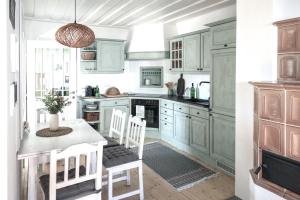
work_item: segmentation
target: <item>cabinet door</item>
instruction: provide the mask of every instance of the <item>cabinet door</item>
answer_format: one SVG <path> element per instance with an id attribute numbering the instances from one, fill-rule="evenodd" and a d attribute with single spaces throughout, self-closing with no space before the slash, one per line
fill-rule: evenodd
<path id="1" fill-rule="evenodd" d="M 126 119 L 128 118 L 129 112 L 129 106 L 124 105 L 122 106 L 113 106 L 115 107 L 109 106 L 110 107 L 102 106 L 100 108 L 100 130 L 101 134 L 108 134 L 110 126 L 111 121 L 112 113 L 113 108 L 120 110 L 127 113 L 127 115 Z M 127 126 L 126 124 L 125 127 Z"/>
<path id="2" fill-rule="evenodd" d="M 211 30 L 212 44 L 212 49 L 220 49 L 224 48 L 235 47 L 236 41 L 236 22 L 231 22 L 224 24 L 215 26 L 210 29 Z"/>
<path id="3" fill-rule="evenodd" d="M 291 25 L 287 26 L 279 27 L 278 32 L 278 52 L 281 53 L 292 52 L 296 52 L 300 51 L 300 46 L 299 42 L 300 38 L 300 30 L 299 25 L 295 24 L 297 25 Z"/>
<path id="4" fill-rule="evenodd" d="M 286 152 L 287 156 L 291 158 L 291 159 L 295 159 L 299 161 L 300 161 L 300 128 L 296 127 L 287 126 L 286 131 Z"/>
<path id="5" fill-rule="evenodd" d="M 279 122 L 283 122 L 284 120 L 284 113 L 285 115 L 284 108 L 284 104 L 285 106 L 284 99 L 284 91 L 279 90 L 275 90 L 261 89 L 259 93 L 259 113 L 260 117 L 264 119 L 273 120 Z"/>
<path id="6" fill-rule="evenodd" d="M 217 50 L 212 52 L 212 56 L 211 89 L 211 108 L 213 112 L 220 113 L 226 115 L 234 116 L 235 112 L 235 70 L 236 54 L 235 49 L 226 49 L 222 50 Z"/>
<path id="7" fill-rule="evenodd" d="M 210 120 L 197 117 L 191 117 L 190 122 L 190 145 L 196 149 L 204 153 L 208 154 L 209 152 L 209 121 Z"/>
<path id="8" fill-rule="evenodd" d="M 211 49 L 211 39 L 210 32 L 203 32 L 205 33 L 201 33 L 201 68 L 200 70 L 204 72 L 209 72 L 211 68 L 211 61 L 210 63 L 211 55 L 210 51 Z"/>
<path id="9" fill-rule="evenodd" d="M 162 139 L 167 141 L 168 142 L 169 142 L 168 139 L 172 139 L 173 137 L 173 123 L 171 123 L 164 121 L 160 121 L 160 130 L 162 138 Z"/>
<path id="10" fill-rule="evenodd" d="M 217 114 L 213 114 L 211 115 L 210 126 L 210 147 L 211 155 L 214 159 L 225 162 L 233 167 L 234 167 L 235 153 L 235 121 L 233 117 L 226 116 Z"/>
<path id="11" fill-rule="evenodd" d="M 259 147 L 266 150 L 282 155 L 284 155 L 284 130 L 283 125 L 282 125 L 278 123 L 274 123 L 269 121 L 260 120 L 259 123 Z"/>
<path id="12" fill-rule="evenodd" d="M 98 70 L 99 72 L 103 72 L 120 73 L 124 71 L 124 42 L 116 41 L 97 41 L 97 58 Z"/>
<path id="13" fill-rule="evenodd" d="M 300 92 L 298 91 L 287 91 L 286 96 L 286 102 L 287 100 L 286 107 L 286 123 L 289 124 L 297 126 L 300 126 Z"/>
<path id="14" fill-rule="evenodd" d="M 193 35 L 184 37 L 184 71 L 191 72 L 196 71 L 200 71 L 200 34 L 195 34 L 197 35 Z"/>
<path id="15" fill-rule="evenodd" d="M 170 71 L 183 71 L 183 38 L 178 38 L 176 39 L 170 40 L 170 52 L 171 64 Z"/>
<path id="16" fill-rule="evenodd" d="M 279 55 L 278 58 L 278 79 L 282 81 L 299 81 L 300 79 L 300 56 L 297 54 L 289 54 L 287 55 Z"/>
<path id="17" fill-rule="evenodd" d="M 189 144 L 189 134 L 190 126 L 189 122 L 190 122 L 188 114 L 185 114 L 180 112 L 174 111 L 174 125 L 175 139 L 180 142 L 185 144 Z"/>

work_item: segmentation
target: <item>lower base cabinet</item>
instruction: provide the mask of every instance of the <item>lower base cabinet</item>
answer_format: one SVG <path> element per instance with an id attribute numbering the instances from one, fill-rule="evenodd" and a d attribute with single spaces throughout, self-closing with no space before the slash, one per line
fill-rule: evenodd
<path id="1" fill-rule="evenodd" d="M 190 121 L 190 145 L 194 148 L 204 153 L 209 154 L 209 120 L 203 118 L 191 116 Z"/>
<path id="2" fill-rule="evenodd" d="M 187 114 L 175 111 L 174 112 L 174 134 L 175 140 L 184 144 L 189 144 L 190 123 L 189 115 Z"/>
<path id="3" fill-rule="evenodd" d="M 168 141 L 168 140 L 173 138 L 174 134 L 173 133 L 173 124 L 162 120 L 160 121 L 160 125 L 161 135 L 162 139 Z"/>
<path id="4" fill-rule="evenodd" d="M 210 149 L 212 158 L 213 158 L 228 165 L 233 168 L 234 168 L 235 156 L 235 119 L 232 117 L 213 113 L 210 117 Z"/>

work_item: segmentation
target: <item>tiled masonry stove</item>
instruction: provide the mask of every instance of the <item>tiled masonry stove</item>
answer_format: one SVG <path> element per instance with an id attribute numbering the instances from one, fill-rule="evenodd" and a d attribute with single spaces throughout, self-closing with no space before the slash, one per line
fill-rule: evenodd
<path id="1" fill-rule="evenodd" d="M 255 183 L 287 199 L 295 200 L 300 198 L 300 18 L 273 23 L 278 26 L 278 82 L 251 82 L 254 87 L 254 164 L 253 168 L 250 172 Z"/>

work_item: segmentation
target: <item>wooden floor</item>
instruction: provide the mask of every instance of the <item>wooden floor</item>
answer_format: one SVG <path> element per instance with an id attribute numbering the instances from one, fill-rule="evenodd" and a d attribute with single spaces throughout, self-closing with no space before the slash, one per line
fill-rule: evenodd
<path id="1" fill-rule="evenodd" d="M 234 178 L 219 172 L 218 175 L 195 185 L 191 188 L 180 191 L 176 191 L 176 189 L 167 182 L 146 165 L 144 163 L 143 167 L 144 189 L 145 199 L 148 200 L 224 200 L 234 195 Z M 129 191 L 137 189 L 138 181 L 137 174 L 137 170 L 132 170 L 132 182 L 131 186 L 126 186 L 125 182 L 114 183 L 114 195 L 117 195 L 127 191 Z M 105 185 L 102 189 L 102 194 L 103 200 L 107 200 L 107 188 Z M 136 196 L 126 199 L 130 200 L 134 200 L 139 199 L 138 196 Z M 189 157 L 195 160 L 194 158 L 189 156 L 184 153 L 179 151 Z M 38 194 L 39 200 L 42 194 Z M 152 142 L 152 140 L 147 140 L 147 142 Z"/>

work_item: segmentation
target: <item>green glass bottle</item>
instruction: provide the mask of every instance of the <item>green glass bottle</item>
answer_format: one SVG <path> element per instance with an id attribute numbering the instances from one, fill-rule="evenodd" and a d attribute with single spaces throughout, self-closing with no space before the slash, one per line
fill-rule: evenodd
<path id="1" fill-rule="evenodd" d="M 190 91 L 190 95 L 192 99 L 195 99 L 195 94 L 196 96 L 195 91 L 194 83 L 192 83 L 192 86 Z"/>

